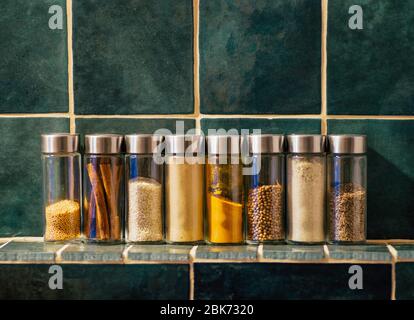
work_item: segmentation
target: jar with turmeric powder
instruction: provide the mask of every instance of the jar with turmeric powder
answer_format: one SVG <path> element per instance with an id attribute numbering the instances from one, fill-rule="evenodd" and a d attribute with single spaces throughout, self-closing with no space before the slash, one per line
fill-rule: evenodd
<path id="1" fill-rule="evenodd" d="M 93 134 L 85 136 L 84 175 L 84 199 L 83 234 L 88 242 L 116 243 L 123 241 L 123 219 L 124 197 L 124 159 L 122 154 L 123 140 L 123 136 L 114 134 Z"/>
<path id="2" fill-rule="evenodd" d="M 41 136 L 41 144 L 43 172 L 44 208 L 44 240 L 56 242 L 74 240 L 79 239 L 81 234 L 81 157 L 78 151 L 79 147 L 79 138 L 78 134 L 59 133 L 54 134 L 45 134 Z"/>
<path id="3" fill-rule="evenodd" d="M 165 239 L 167 243 L 183 244 L 198 243 L 204 241 L 204 176 L 205 148 L 204 137 L 200 135 L 167 135 L 165 138 L 165 158 L 166 162 L 165 169 L 165 228 L 166 230 Z"/>
<path id="4" fill-rule="evenodd" d="M 244 242 L 243 221 L 243 186 L 242 165 L 240 157 L 240 136 L 236 135 L 211 135 L 207 137 L 208 153 L 208 160 L 206 167 L 207 235 L 207 242 L 213 244 L 240 244 Z"/>
<path id="5" fill-rule="evenodd" d="M 284 135 L 258 134 L 248 136 L 245 140 L 247 145 L 251 162 L 250 172 L 245 175 L 246 185 L 246 216 L 247 242 L 252 244 L 268 242 L 280 242 L 285 240 L 285 168 L 284 139 Z"/>

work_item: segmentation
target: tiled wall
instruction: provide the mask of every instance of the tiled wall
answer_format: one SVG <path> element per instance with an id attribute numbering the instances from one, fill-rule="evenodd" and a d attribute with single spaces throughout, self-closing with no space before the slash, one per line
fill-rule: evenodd
<path id="1" fill-rule="evenodd" d="M 414 239 L 414 60 L 414 32 L 411 25 L 414 17 L 414 3 L 410 1 L 364 0 L 167 0 L 159 1 L 129 0 L 2 0 L 0 23 L 0 234 L 42 235 L 42 228 L 39 135 L 43 132 L 63 131 L 80 132 L 150 132 L 159 127 L 174 129 L 176 119 L 184 119 L 187 127 L 261 128 L 265 132 L 282 133 L 302 132 L 323 133 L 355 132 L 369 134 L 369 190 L 368 235 L 370 239 Z M 364 11 L 364 30 L 351 30 L 348 26 L 350 5 L 360 5 Z M 63 8 L 63 29 L 48 29 L 49 7 L 57 4 Z"/>

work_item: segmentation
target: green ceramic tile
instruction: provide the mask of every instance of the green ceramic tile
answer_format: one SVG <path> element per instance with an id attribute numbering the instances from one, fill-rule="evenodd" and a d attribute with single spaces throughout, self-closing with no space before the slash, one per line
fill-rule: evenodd
<path id="1" fill-rule="evenodd" d="M 312 246 L 290 245 L 264 245 L 263 250 L 263 258 L 267 259 L 284 260 L 319 260 L 324 258 L 324 251 L 323 246 Z"/>
<path id="2" fill-rule="evenodd" d="M 125 245 L 110 245 L 88 244 L 72 244 L 62 251 L 61 256 L 63 262 L 68 261 L 84 261 L 107 262 L 122 262 L 123 258 L 122 254 L 125 249 Z"/>
<path id="3" fill-rule="evenodd" d="M 328 120 L 328 129 L 330 133 L 358 133 L 367 135 L 368 143 L 368 205 L 367 228 L 369 239 L 412 239 L 414 235 L 414 221 L 413 217 L 414 205 L 412 198 L 414 191 L 414 148 L 414 121 L 398 120 Z"/>
<path id="4" fill-rule="evenodd" d="M 11 242 L 6 245 L 0 248 L 0 261 L 42 261 L 53 262 L 55 259 L 56 251 L 62 248 L 64 244 L 48 244 L 41 242 Z"/>
<path id="5" fill-rule="evenodd" d="M 67 82 L 68 76 L 66 18 L 66 0 L 40 0 L 36 1 L 16 0 L 2 0 L 1 6 L 0 29 L 0 113 L 29 113 L 68 112 L 68 99 Z M 55 5 L 59 6 L 62 10 L 62 29 L 49 29 L 49 19 L 55 14 L 49 14 L 49 8 Z"/>
<path id="6" fill-rule="evenodd" d="M 363 289 L 350 289 L 349 284 L 350 277 L 354 276 L 354 271 L 350 270 L 352 264 L 334 264 L 302 263 L 298 264 L 290 263 L 195 263 L 194 268 L 194 289 L 195 299 L 206 300 L 235 300 L 246 299 L 253 300 L 257 299 L 278 300 L 323 300 L 327 299 L 338 300 L 346 299 L 353 300 L 362 300 L 391 299 L 391 274 L 392 268 L 391 264 L 361 264 L 363 279 Z"/>
<path id="7" fill-rule="evenodd" d="M 99 0 L 73 0 L 74 50 L 74 85 L 76 114 L 150 114 L 193 113 L 193 29 L 192 0 L 166 0 L 162 1 L 122 0 L 103 1 Z"/>
<path id="8" fill-rule="evenodd" d="M 168 129 L 174 134 L 178 130 L 182 130 L 183 127 L 186 133 L 186 131 L 195 127 L 195 121 L 191 119 L 121 119 L 117 118 L 111 119 L 89 119 L 81 119 L 76 119 L 76 131 L 82 134 L 95 133 L 118 133 L 122 134 L 139 133 L 153 133 L 159 129 Z"/>
<path id="9" fill-rule="evenodd" d="M 414 245 L 412 244 L 402 244 L 398 245 L 393 245 L 397 252 L 397 255 L 398 259 L 414 259 Z"/>
<path id="10" fill-rule="evenodd" d="M 42 264 L 26 264 L 22 265 L 0 264 L 0 299 L 21 299 L 26 300 L 31 299 L 52 300 L 79 300 L 83 299 L 90 300 L 153 300 L 157 299 L 170 300 L 183 300 L 189 298 L 189 266 L 184 264 L 120 265 L 106 265 L 80 264 L 61 265 L 63 277 L 63 290 L 50 290 L 49 285 L 49 279 L 56 272 L 49 273 L 50 265 Z"/>
<path id="11" fill-rule="evenodd" d="M 414 114 L 414 93 L 412 89 L 414 85 L 414 62 L 412 58 L 414 54 L 414 33 L 412 27 L 414 16 L 414 1 L 368 0 L 344 0 L 340 1 L 329 1 L 328 30 L 328 114 L 356 114 L 381 115 Z M 363 11 L 363 29 L 349 29 L 348 22 L 353 15 L 348 13 L 349 8 L 354 5 L 359 5 Z"/>
<path id="12" fill-rule="evenodd" d="M 203 245 L 197 247 L 196 254 L 196 259 L 215 259 L 236 260 L 240 259 L 245 260 L 253 260 L 257 259 L 257 246 L 251 245 L 219 246 Z"/>
<path id="13" fill-rule="evenodd" d="M 202 113 L 231 114 L 264 114 L 268 113 L 283 114 L 319 114 L 321 109 L 321 78 L 320 74 L 321 64 L 321 2 L 317 0 L 247 0 L 243 1 L 221 0 L 200 0 L 200 87 L 201 109 Z"/>
<path id="14" fill-rule="evenodd" d="M 0 164 L 0 204 L 0 232 L 5 233 L 40 236 L 43 234 L 42 195 L 42 173 L 40 147 L 40 136 L 42 133 L 55 132 L 67 132 L 69 128 L 69 123 L 68 119 L 60 118 L 2 118 L 0 121 Z"/>
<path id="15" fill-rule="evenodd" d="M 134 260 L 137 261 L 143 260 L 148 261 L 190 261 L 190 256 L 189 256 L 192 246 L 172 245 L 134 245 L 128 249 L 127 255 L 127 259 L 133 262 Z"/>
<path id="16" fill-rule="evenodd" d="M 343 260 L 353 260 L 376 261 L 391 261 L 392 257 L 386 245 L 351 245 L 347 246 L 343 245 L 328 245 L 329 254 L 330 258 L 334 259 Z"/>
<path id="17" fill-rule="evenodd" d="M 414 283 L 414 263 L 408 262 L 402 263 L 396 263 L 396 300 L 414 300 L 414 289 L 413 291 Z"/>
<path id="18" fill-rule="evenodd" d="M 201 119 L 201 126 L 207 135 L 209 129 L 226 129 L 224 130 L 236 129 L 240 131 L 242 129 L 248 129 L 251 133 L 253 129 L 260 129 L 264 133 L 277 133 L 281 134 L 304 133 L 313 133 L 318 134 L 321 130 L 321 121 L 317 119 L 263 119 L 241 118 L 243 119 L 231 118 L 233 119 Z"/>

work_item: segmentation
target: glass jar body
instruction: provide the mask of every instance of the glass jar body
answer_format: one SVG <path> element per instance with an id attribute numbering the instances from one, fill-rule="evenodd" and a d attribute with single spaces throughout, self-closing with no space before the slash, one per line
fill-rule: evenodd
<path id="1" fill-rule="evenodd" d="M 214 244 L 240 244 L 244 242 L 243 221 L 243 186 L 242 165 L 239 157 L 218 155 L 210 155 L 206 167 L 207 219 L 207 242 Z"/>
<path id="2" fill-rule="evenodd" d="M 124 161 L 123 156 L 118 154 L 112 155 L 102 155 L 88 154 L 84 156 L 84 203 L 83 232 L 85 239 L 90 242 L 116 243 L 123 241 L 123 220 L 124 198 Z"/>
<path id="3" fill-rule="evenodd" d="M 163 197 L 164 193 L 163 178 L 163 165 L 156 162 L 152 154 L 128 154 L 126 157 L 126 221 L 126 242 L 162 242 L 164 225 L 163 220 Z"/>
<path id="4" fill-rule="evenodd" d="M 252 174 L 246 176 L 246 226 L 247 232 L 246 239 L 248 243 L 280 242 L 285 240 L 285 156 L 282 154 L 256 154 L 251 157 L 252 163 L 251 168 Z"/>
<path id="5" fill-rule="evenodd" d="M 328 206 L 328 241 L 331 243 L 348 243 L 350 244 L 366 242 L 367 189 L 367 159 L 366 155 L 338 154 L 329 154 L 327 160 L 327 167 L 328 177 L 327 182 Z"/>
<path id="6" fill-rule="evenodd" d="M 79 153 L 70 153 L 66 154 L 42 154 L 43 180 L 44 236 L 44 241 L 66 241 L 79 239 L 81 235 L 81 157 Z"/>
<path id="7" fill-rule="evenodd" d="M 326 241 L 325 229 L 326 221 L 325 223 L 326 175 L 326 158 L 324 154 L 289 154 L 287 157 L 287 223 L 288 229 L 287 240 L 296 243 L 322 243 Z"/>
<path id="8" fill-rule="evenodd" d="M 184 155 L 166 155 L 165 178 L 165 225 L 166 233 L 165 238 L 166 242 L 184 244 L 197 243 L 203 241 L 204 237 L 204 225 L 203 221 L 204 211 L 204 159 L 196 157 L 184 157 Z"/>

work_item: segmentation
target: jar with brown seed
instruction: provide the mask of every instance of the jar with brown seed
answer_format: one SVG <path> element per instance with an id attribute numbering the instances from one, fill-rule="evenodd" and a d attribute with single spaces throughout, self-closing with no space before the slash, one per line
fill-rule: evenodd
<path id="1" fill-rule="evenodd" d="M 81 157 L 78 151 L 79 145 L 79 136 L 76 134 L 59 133 L 55 134 L 45 134 L 41 136 L 42 144 L 42 152 L 44 203 L 44 240 L 56 242 L 74 240 L 79 239 L 81 235 Z"/>
<path id="2" fill-rule="evenodd" d="M 285 174 L 284 135 L 267 135 L 251 135 L 245 138 L 243 143 L 247 145 L 246 149 L 249 150 L 250 159 L 249 172 L 245 172 L 246 188 L 246 226 L 247 232 L 246 239 L 248 243 L 280 242 L 285 240 L 285 197 L 284 193 L 285 186 L 284 182 Z"/>
<path id="3" fill-rule="evenodd" d="M 328 138 L 328 144 L 329 152 L 327 160 L 328 172 L 327 186 L 328 196 L 328 239 L 329 243 L 348 244 L 362 243 L 366 241 L 367 189 L 367 175 L 366 136 L 362 135 L 330 135 Z"/>
<path id="4" fill-rule="evenodd" d="M 126 242 L 154 243 L 158 243 L 163 241 L 163 197 L 164 193 L 162 156 L 160 146 L 163 140 L 162 135 L 140 134 L 125 135 L 126 149 Z"/>
<path id="5" fill-rule="evenodd" d="M 83 232 L 84 236 L 88 242 L 111 243 L 117 243 L 123 241 L 123 236 L 124 182 L 124 157 L 122 153 L 123 141 L 123 136 L 115 134 L 94 134 L 85 136 L 84 177 L 84 203 Z"/>

